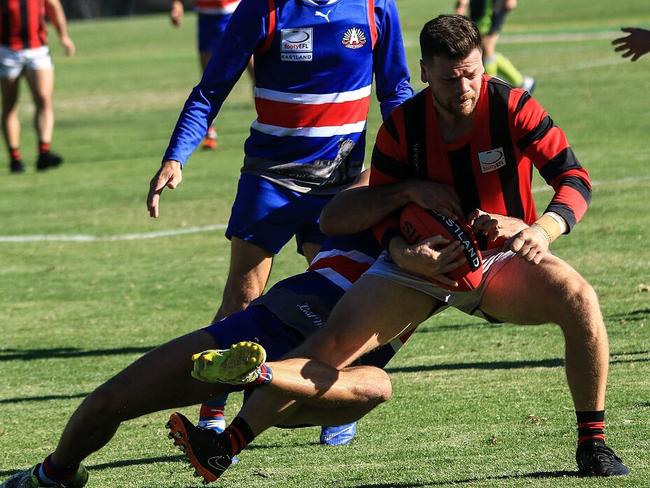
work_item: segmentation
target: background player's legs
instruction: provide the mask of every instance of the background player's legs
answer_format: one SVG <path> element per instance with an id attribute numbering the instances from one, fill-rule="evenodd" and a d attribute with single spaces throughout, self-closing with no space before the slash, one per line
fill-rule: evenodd
<path id="1" fill-rule="evenodd" d="M 519 258 L 512 258 L 495 276 L 487 286 L 481 305 L 481 310 L 490 315 L 504 321 L 519 324 L 537 324 L 551 322 L 560 325 L 565 338 L 566 373 L 576 411 L 604 410 L 609 354 L 608 339 L 597 297 L 592 287 L 570 266 L 559 258 L 548 254 L 538 266 Z"/>
<path id="2" fill-rule="evenodd" d="M 42 170 L 57 166 L 62 163 L 63 159 L 58 155 L 50 151 L 54 124 L 54 117 L 52 101 L 54 82 L 54 71 L 51 67 L 42 69 L 30 70 L 25 70 L 25 76 L 31 91 L 35 106 L 35 113 L 34 126 L 37 134 L 39 147 L 39 156 L 37 162 L 37 169 Z"/>
<path id="3" fill-rule="evenodd" d="M 2 123 L 3 135 L 9 152 L 10 160 L 10 170 L 13 172 L 23 172 L 24 170 L 19 148 L 20 144 L 20 123 L 18 114 L 19 76 L 15 78 L 1 78 L 0 84 L 2 95 Z"/>

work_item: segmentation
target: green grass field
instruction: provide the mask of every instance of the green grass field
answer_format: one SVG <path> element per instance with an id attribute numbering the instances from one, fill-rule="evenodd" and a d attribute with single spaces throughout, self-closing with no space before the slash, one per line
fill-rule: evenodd
<path id="1" fill-rule="evenodd" d="M 389 368 L 394 381 L 394 399 L 364 418 L 353 446 L 335 449 L 317 446 L 318 429 L 272 430 L 258 439 L 221 481 L 223 487 L 385 487 L 650 486 L 650 296 L 649 205 L 650 55 L 633 64 L 618 57 L 609 44 L 619 26 L 650 26 L 648 0 L 622 0 L 616 3 L 581 0 L 525 0 L 507 22 L 500 49 L 526 73 L 538 77 L 537 97 L 567 134 L 595 183 L 592 208 L 570 237 L 561 238 L 553 247 L 597 288 L 608 327 L 612 352 L 608 396 L 608 431 L 610 443 L 633 470 L 629 478 L 605 480 L 575 478 L 575 419 L 563 372 L 563 341 L 558 327 L 491 326 L 453 311 L 425 323 Z M 188 164 L 181 188 L 163 194 L 160 220 L 150 220 L 144 204 L 149 180 L 157 168 L 181 105 L 198 77 L 192 14 L 180 30 L 173 30 L 165 16 L 73 23 L 69 28 L 79 50 L 76 59 L 65 59 L 51 32 L 56 65 L 56 126 L 54 147 L 66 156 L 66 164 L 56 171 L 15 176 L 0 173 L 0 479 L 39 461 L 52 450 L 69 415 L 90 390 L 154 346 L 207 323 L 217 307 L 228 266 L 228 244 L 221 229 L 145 240 L 123 236 L 226 224 L 242 158 L 242 144 L 254 115 L 248 80 L 239 82 L 219 117 L 220 147 L 217 153 L 196 153 Z M 111 443 L 86 461 L 91 471 L 90 487 L 199 487 L 167 439 L 164 424 L 170 412 L 161 412 L 125 424 Z M 452 1 L 398 0 L 415 87 L 419 89 L 417 35 L 424 20 L 451 9 Z M 23 87 L 23 151 L 27 163 L 36 157 L 27 87 Z M 290 247 L 276 259 L 273 281 L 302 270 L 305 264 Z M 380 122 L 376 105 L 368 127 L 371 140 Z M 230 418 L 242 400 L 233 394 L 228 414 Z M 536 195 L 542 209 L 551 193 L 540 190 Z M 71 236 L 85 236 L 86 240 L 70 241 Z M 183 410 L 194 419 L 196 409 Z"/>

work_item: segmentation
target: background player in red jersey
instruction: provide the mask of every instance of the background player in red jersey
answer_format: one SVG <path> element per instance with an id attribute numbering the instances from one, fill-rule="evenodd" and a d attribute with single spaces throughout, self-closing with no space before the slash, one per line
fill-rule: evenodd
<path id="1" fill-rule="evenodd" d="M 471 21 L 459 15 L 441 16 L 427 23 L 421 33 L 421 77 L 430 87 L 395 109 L 380 129 L 373 154 L 370 187 L 340 194 L 337 198 L 344 211 L 337 215 L 328 231 L 353 231 L 355 224 L 368 223 L 364 213 L 378 205 L 386 205 L 385 185 L 415 178 L 436 182 L 444 190 L 458 195 L 462 209 L 476 232 L 485 234 L 491 241 L 484 243 L 482 284 L 471 292 L 453 292 L 438 287 L 420 276 L 437 278 L 438 252 L 403 253 L 404 245 L 395 217 L 384 221 L 376 228 L 388 252 L 382 255 L 337 304 L 326 325 L 291 354 L 343 369 L 367 351 L 386 343 L 405 329 L 449 307 L 493 321 L 520 324 L 554 323 L 560 326 L 565 338 L 565 370 L 576 413 L 578 433 L 576 456 L 579 474 L 590 476 L 623 476 L 630 471 L 605 443 L 604 409 L 609 357 L 607 334 L 595 290 L 569 264 L 549 252 L 550 244 L 563 233 L 567 233 L 585 212 L 591 196 L 589 177 L 574 155 L 562 131 L 528 93 L 483 74 L 480 33 Z M 239 415 L 248 425 L 255 436 L 292 410 L 293 401 L 257 388 Z M 544 214 L 538 219 L 533 203 L 530 182 L 535 167 L 555 192 Z"/>
<path id="2" fill-rule="evenodd" d="M 204 71 L 216 48 L 228 22 L 233 12 L 241 0 L 202 0 L 195 3 L 195 9 L 197 13 L 197 30 L 199 59 L 202 72 Z M 170 19 L 173 26 L 178 27 L 182 24 L 185 8 L 182 0 L 172 0 L 170 14 Z M 202 149 L 216 150 L 218 143 L 218 134 L 214 124 L 209 127 L 207 134 L 201 144 Z M 251 56 L 247 69 L 252 82 L 254 83 L 253 59 Z"/>
<path id="3" fill-rule="evenodd" d="M 59 155 L 50 151 L 54 122 L 52 98 L 54 80 L 52 63 L 47 43 L 45 21 L 46 13 L 56 29 L 67 56 L 75 55 L 75 46 L 68 34 L 66 18 L 60 0 L 9 0 L 0 2 L 0 77 L 2 96 L 2 120 L 3 134 L 10 154 L 10 172 L 15 173 L 25 172 L 20 151 L 20 124 L 18 116 L 18 105 L 19 81 L 22 74 L 27 81 L 36 107 L 35 122 L 39 147 L 39 154 L 36 164 L 37 170 L 43 170 L 60 165 L 63 160 Z"/>

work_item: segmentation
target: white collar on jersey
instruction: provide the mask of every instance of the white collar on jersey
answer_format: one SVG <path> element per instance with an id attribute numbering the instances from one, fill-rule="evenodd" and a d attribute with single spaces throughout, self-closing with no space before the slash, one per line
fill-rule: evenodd
<path id="1" fill-rule="evenodd" d="M 314 0 L 301 0 L 303 4 L 309 5 L 315 7 L 325 7 L 339 2 L 341 0 L 331 0 L 323 1 L 319 2 Z"/>

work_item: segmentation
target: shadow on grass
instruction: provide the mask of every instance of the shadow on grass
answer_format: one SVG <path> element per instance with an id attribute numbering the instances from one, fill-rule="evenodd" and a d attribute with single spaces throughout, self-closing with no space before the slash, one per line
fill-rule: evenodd
<path id="1" fill-rule="evenodd" d="M 20 360 L 24 361 L 42 359 L 72 358 L 85 357 L 105 356 L 131 354 L 142 354 L 152 350 L 155 346 L 140 346 L 136 347 L 124 347 L 109 349 L 96 349 L 90 350 L 71 347 L 54 348 L 48 349 L 4 349 L 0 350 L 0 362 L 9 361 Z"/>
<path id="2" fill-rule="evenodd" d="M 560 358 L 550 358 L 548 359 L 511 361 L 513 360 L 478 362 L 438 364 L 417 366 L 391 367 L 386 368 L 386 372 L 391 373 L 405 373 L 429 371 L 463 370 L 472 369 L 496 370 L 505 369 L 536 368 L 555 368 L 564 366 L 564 360 Z M 635 351 L 631 352 L 611 353 L 611 357 L 610 364 L 638 363 L 645 362 L 650 362 L 650 357 L 628 357 L 630 356 L 649 355 L 650 351 Z"/>
<path id="3" fill-rule="evenodd" d="M 172 455 L 168 456 L 164 456 L 117 461 L 92 465 L 85 465 L 91 471 L 140 465 L 146 465 L 165 462 L 185 461 L 185 456 L 181 455 Z M 0 471 L 0 481 L 5 477 L 11 476 L 20 470 L 7 470 L 5 471 Z"/>
<path id="4" fill-rule="evenodd" d="M 565 471 L 538 472 L 524 473 L 512 475 L 492 476 L 462 479 L 456 480 L 456 479 L 441 481 L 429 481 L 425 483 L 385 483 L 357 485 L 356 488 L 411 488 L 448 485 L 463 484 L 492 481 L 493 480 L 502 480 L 536 478 L 547 478 L 549 479 L 558 478 L 581 477 L 576 471 Z"/>
<path id="5" fill-rule="evenodd" d="M 90 393 L 79 393 L 75 394 L 48 395 L 41 396 L 27 397 L 16 397 L 12 398 L 0 399 L 0 404 L 8 404 L 22 402 L 37 402 L 55 400 L 65 400 L 79 398 L 84 398 Z"/>
<path id="6" fill-rule="evenodd" d="M 612 320 L 624 320 L 639 321 L 644 319 L 650 317 L 650 308 L 645 308 L 641 309 L 633 310 L 627 312 L 623 312 L 607 315 L 605 319 Z"/>

